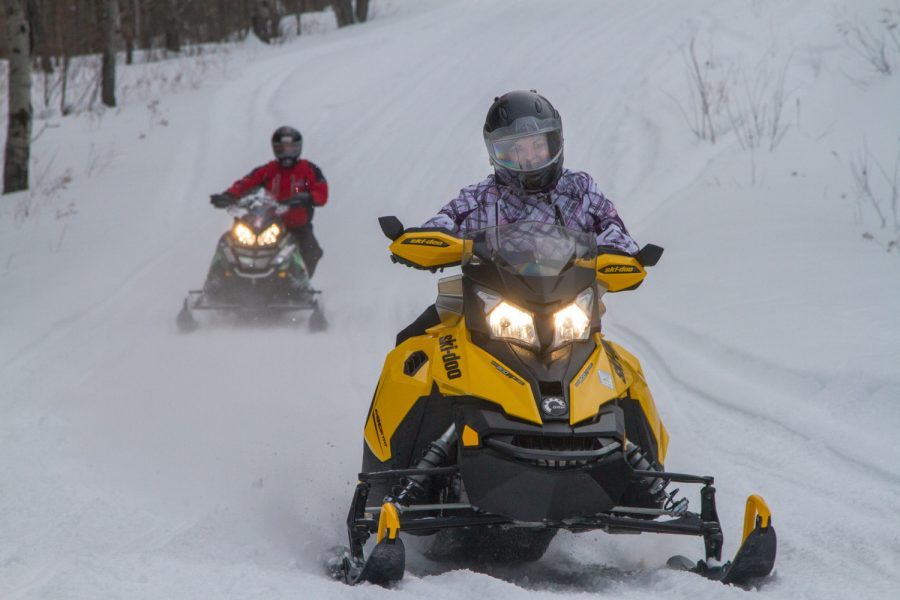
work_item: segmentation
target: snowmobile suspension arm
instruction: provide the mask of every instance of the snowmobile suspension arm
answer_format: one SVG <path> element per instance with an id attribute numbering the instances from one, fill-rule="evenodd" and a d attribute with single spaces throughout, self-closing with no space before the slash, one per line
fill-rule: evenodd
<path id="1" fill-rule="evenodd" d="M 713 476 L 701 476 L 679 473 L 648 471 L 633 471 L 633 477 L 654 477 L 676 482 L 689 483 L 702 483 L 700 520 L 703 524 L 701 531 L 695 531 L 693 535 L 702 535 L 704 539 L 706 558 L 721 561 L 721 557 L 723 542 L 723 536 L 716 508 L 714 480 Z M 667 525 L 670 523 L 660 523 L 657 525 Z"/>
<path id="2" fill-rule="evenodd" d="M 632 475 L 636 478 L 655 478 L 664 479 L 670 481 L 686 483 L 700 483 L 711 486 L 714 482 L 714 477 L 710 476 L 701 476 L 679 473 L 661 471 L 649 470 L 644 471 L 640 470 L 635 470 Z"/>

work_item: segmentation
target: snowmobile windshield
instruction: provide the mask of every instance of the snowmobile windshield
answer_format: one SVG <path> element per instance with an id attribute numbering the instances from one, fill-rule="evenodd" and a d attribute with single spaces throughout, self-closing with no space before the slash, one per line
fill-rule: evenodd
<path id="1" fill-rule="evenodd" d="M 275 215 L 279 215 L 289 209 L 284 205 L 279 204 L 272 195 L 262 188 L 253 193 L 240 199 L 237 203 L 228 209 L 229 214 L 236 218 L 265 220 L 270 219 Z"/>
<path id="2" fill-rule="evenodd" d="M 557 160 L 563 150 L 562 128 L 560 120 L 555 118 L 541 119 L 530 116 L 517 119 L 510 125 L 485 134 L 485 141 L 490 158 L 496 166 L 518 172 L 524 172 L 542 169 Z"/>
<path id="3" fill-rule="evenodd" d="M 472 244 L 467 244 L 462 266 L 488 260 L 503 269 L 518 275 L 544 277 L 557 277 L 571 267 L 594 269 L 597 255 L 596 240 L 592 234 L 552 224 L 526 221 L 502 225 L 469 233 L 465 237 L 472 240 Z"/>

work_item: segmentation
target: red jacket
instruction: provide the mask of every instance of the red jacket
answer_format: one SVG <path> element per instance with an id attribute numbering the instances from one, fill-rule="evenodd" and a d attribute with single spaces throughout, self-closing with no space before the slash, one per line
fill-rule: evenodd
<path id="1" fill-rule="evenodd" d="M 292 168 L 283 168 L 276 159 L 257 168 L 243 178 L 234 183 L 227 192 L 239 198 L 259 187 L 265 187 L 280 203 L 300 192 L 310 192 L 314 206 L 322 206 L 326 204 L 328 196 L 328 185 L 321 171 L 314 163 L 301 159 Z M 308 224 L 311 216 L 305 208 L 299 207 L 290 210 L 282 217 L 287 228 L 295 228 Z"/>

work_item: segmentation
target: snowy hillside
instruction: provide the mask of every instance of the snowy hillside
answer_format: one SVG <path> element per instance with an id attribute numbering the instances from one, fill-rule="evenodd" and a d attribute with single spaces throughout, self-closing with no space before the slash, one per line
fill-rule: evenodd
<path id="1" fill-rule="evenodd" d="M 120 109 L 60 117 L 51 111 L 35 123 L 33 191 L 0 198 L 0 598 L 44 599 L 503 598 L 744 598 L 749 593 L 664 568 L 670 554 L 701 557 L 702 541 L 692 538 L 560 534 L 542 561 L 520 571 L 450 571 L 410 551 L 406 578 L 393 590 L 336 584 L 323 575 L 318 556 L 345 539 L 345 517 L 360 460 L 363 421 L 382 362 L 397 333 L 434 300 L 437 276 L 392 265 L 376 217 L 395 214 L 408 226 L 419 225 L 464 187 L 490 172 L 480 130 L 492 98 L 511 89 L 535 88 L 552 100 L 564 118 L 566 166 L 592 173 L 638 241 L 667 248 L 641 289 L 606 297 L 605 333 L 640 357 L 670 437 L 668 469 L 715 475 L 727 557 L 737 551 L 745 495 L 760 492 L 771 506 L 780 541 L 775 573 L 757 592 L 769 598 L 894 598 L 900 582 L 900 446 L 895 442 L 900 420 L 900 176 L 900 45 L 879 20 L 900 21 L 897 0 L 543 1 L 381 0 L 379 17 L 361 26 L 316 32 L 275 48 L 248 41 L 232 48 L 191 86 L 126 98 Z M 304 132 L 304 155 L 322 167 L 331 188 L 330 204 L 316 213 L 316 233 L 326 252 L 315 277 L 332 327 L 314 336 L 303 327 L 213 323 L 186 337 L 173 322 L 186 291 L 201 286 L 217 238 L 230 222 L 207 198 L 270 157 L 269 134 L 287 122 Z M 879 73 L 860 41 L 868 31 L 883 38 L 893 74 Z M 710 121 L 702 120 L 692 71 L 713 90 Z"/>

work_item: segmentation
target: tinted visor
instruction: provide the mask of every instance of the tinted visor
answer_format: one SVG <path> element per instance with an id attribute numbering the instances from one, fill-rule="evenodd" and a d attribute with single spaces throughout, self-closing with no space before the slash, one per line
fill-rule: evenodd
<path id="1" fill-rule="evenodd" d="M 273 151 L 277 159 L 290 158 L 295 158 L 299 157 L 301 150 L 301 146 L 300 142 L 290 141 L 288 142 L 277 142 L 273 143 Z"/>
<path id="2" fill-rule="evenodd" d="M 541 169 L 556 161 L 561 154 L 563 141 L 561 123 L 558 118 L 540 119 L 530 116 L 517 119 L 509 126 L 497 129 L 485 135 L 485 142 L 492 161 L 496 166 L 514 171 L 527 172 Z"/>

